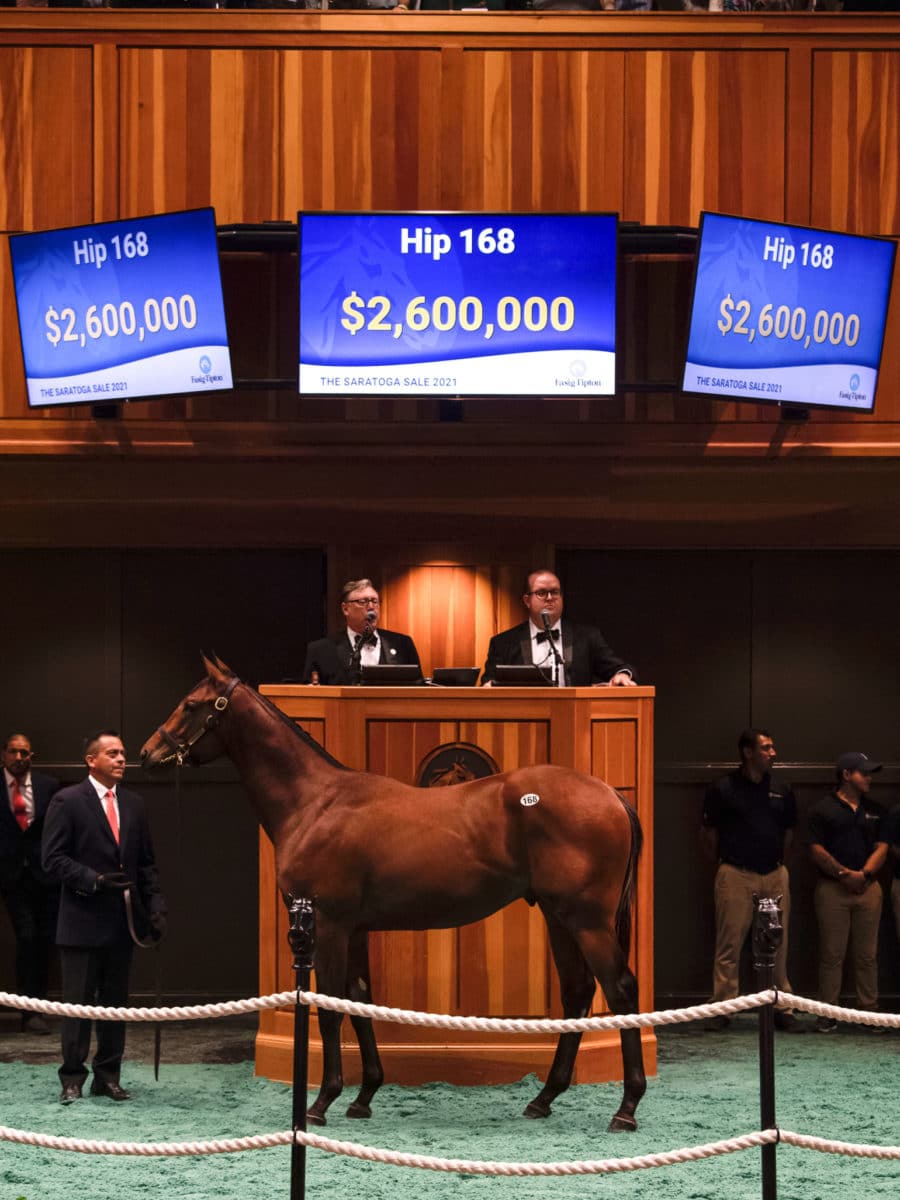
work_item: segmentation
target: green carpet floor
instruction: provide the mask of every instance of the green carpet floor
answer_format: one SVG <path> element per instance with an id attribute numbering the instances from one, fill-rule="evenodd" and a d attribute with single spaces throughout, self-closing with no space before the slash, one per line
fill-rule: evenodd
<path id="1" fill-rule="evenodd" d="M 582 1085 L 560 1098 L 549 1121 L 527 1121 L 519 1114 L 538 1086 L 534 1078 L 496 1088 L 460 1088 L 436 1084 L 418 1088 L 384 1087 L 370 1122 L 349 1121 L 339 1103 L 324 1132 L 337 1138 L 397 1149 L 479 1159 L 554 1160 L 627 1156 L 713 1141 L 759 1128 L 755 1018 L 743 1017 L 726 1034 L 705 1034 L 693 1026 L 659 1032 L 659 1069 L 639 1110 L 640 1129 L 636 1135 L 610 1135 L 604 1130 L 619 1098 L 619 1085 Z M 122 1079 L 134 1096 L 128 1105 L 88 1098 L 67 1108 L 59 1106 L 55 1067 L 14 1062 L 0 1065 L 0 1125 L 93 1139 L 178 1141 L 284 1130 L 290 1127 L 290 1088 L 254 1077 L 251 1063 L 164 1066 L 158 1083 L 148 1065 L 128 1062 Z M 761 1194 L 759 1149 L 697 1163 L 615 1176 L 566 1179 L 484 1179 L 386 1167 L 309 1151 L 307 1193 L 310 1200 L 340 1196 L 355 1200 L 572 1200 L 588 1196 L 677 1200 L 756 1200 Z M 0 1200 L 144 1200 L 289 1200 L 289 1149 L 174 1160 L 111 1158 L 42 1150 L 3 1142 L 0 1146 Z M 849 1141 L 898 1146 L 900 1139 L 896 1034 L 877 1037 L 844 1029 L 833 1035 L 777 1036 L 778 1123 L 786 1129 Z M 870 1200 L 900 1197 L 900 1163 L 841 1158 L 783 1146 L 777 1151 L 779 1200 Z"/>

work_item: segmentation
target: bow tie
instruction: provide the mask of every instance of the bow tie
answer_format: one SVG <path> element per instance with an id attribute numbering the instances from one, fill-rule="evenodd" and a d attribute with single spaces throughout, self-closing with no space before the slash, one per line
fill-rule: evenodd
<path id="1" fill-rule="evenodd" d="M 539 643 L 545 642 L 551 640 L 558 641 L 560 636 L 560 630 L 556 628 L 548 631 L 546 630 L 538 632 L 536 636 L 536 641 Z"/>

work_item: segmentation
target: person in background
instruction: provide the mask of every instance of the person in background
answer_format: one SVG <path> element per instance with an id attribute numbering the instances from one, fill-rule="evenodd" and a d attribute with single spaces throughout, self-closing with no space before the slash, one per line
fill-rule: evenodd
<path id="1" fill-rule="evenodd" d="M 59 892 L 58 886 L 43 871 L 41 865 L 41 841 L 47 809 L 53 796 L 60 788 L 59 780 L 32 770 L 33 751 L 30 739 L 22 732 L 7 735 L 1 754 L 6 803 L 0 803 L 0 893 L 12 925 L 16 946 L 15 958 L 16 986 L 19 994 L 42 999 L 47 997 L 50 961 L 53 947 Z M 33 1034 L 49 1034 L 51 1029 L 41 1014 L 21 1012 L 21 1030 Z"/>
<path id="2" fill-rule="evenodd" d="M 302 682 L 325 685 L 351 685 L 360 683 L 360 673 L 363 666 L 382 664 L 419 665 L 420 659 L 413 640 L 405 634 L 378 628 L 380 609 L 379 593 L 369 578 L 347 581 L 342 590 L 341 609 L 346 624 L 335 636 L 316 640 L 308 644 Z"/>
<path id="3" fill-rule="evenodd" d="M 491 638 L 481 682 L 486 685 L 494 682 L 496 665 L 537 665 L 546 675 L 549 684 L 560 686 L 588 686 L 601 683 L 623 686 L 634 686 L 633 670 L 609 647 L 597 628 L 562 620 L 564 603 L 561 583 L 550 570 L 542 569 L 529 573 L 522 600 L 529 619 Z M 558 651 L 561 663 L 556 658 L 551 647 L 551 638 Z"/>
<path id="4" fill-rule="evenodd" d="M 780 899 L 783 935 L 775 961 L 775 987 L 782 991 L 792 992 L 786 971 L 790 909 L 790 878 L 784 860 L 796 821 L 796 802 L 789 785 L 774 782 L 770 771 L 777 755 L 773 740 L 766 729 L 748 728 L 738 736 L 740 765 L 708 788 L 704 801 L 701 835 L 706 854 L 717 863 L 714 891 L 716 931 L 712 1002 L 721 1002 L 739 995 L 739 967 L 742 948 L 751 929 L 754 913 L 754 895 Z M 803 1026 L 789 1010 L 775 1009 L 775 1027 L 787 1032 L 803 1032 Z M 726 1015 L 717 1015 L 705 1022 L 707 1031 L 723 1031 L 731 1022 Z"/>
<path id="5" fill-rule="evenodd" d="M 895 805 L 884 817 L 881 827 L 881 836 L 888 848 L 888 860 L 891 865 L 892 876 L 891 891 L 891 904 L 897 937 L 900 942 L 900 805 Z"/>
<path id="6" fill-rule="evenodd" d="M 126 764 L 125 748 L 117 732 L 105 730 L 86 738 L 84 755 L 89 774 L 80 784 L 61 789 L 50 804 L 43 837 L 43 867 L 62 884 L 57 936 L 62 963 L 62 1002 L 119 1007 L 128 1004 L 130 970 L 134 943 L 148 934 L 158 939 L 165 933 L 166 915 L 144 803 L 139 795 L 121 786 Z M 97 1021 L 96 1048 L 90 1094 L 122 1102 L 131 1098 L 119 1081 L 125 1042 L 125 1022 Z M 68 1104 L 81 1098 L 92 1027 L 90 1019 L 64 1018 L 62 1028 L 61 1103 Z"/>
<path id="7" fill-rule="evenodd" d="M 853 964 L 858 1007 L 874 1011 L 878 1006 L 877 941 L 882 905 L 882 891 L 876 876 L 887 859 L 887 845 L 880 830 L 881 816 L 868 799 L 873 775 L 883 767 L 860 752 L 847 752 L 836 761 L 836 788 L 815 805 L 809 816 L 811 858 L 819 874 L 814 897 L 819 933 L 819 1001 L 836 1006 L 839 1002 L 843 968 L 849 943 Z M 816 1032 L 831 1033 L 837 1029 L 838 1021 L 821 1015 L 816 1021 Z M 866 1027 L 873 1032 L 884 1032 L 881 1027 Z"/>

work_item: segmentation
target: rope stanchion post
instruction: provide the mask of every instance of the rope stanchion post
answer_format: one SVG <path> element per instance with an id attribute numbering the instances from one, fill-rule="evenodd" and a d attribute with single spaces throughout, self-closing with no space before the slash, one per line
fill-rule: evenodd
<path id="1" fill-rule="evenodd" d="M 304 1133 L 307 1129 L 307 1098 L 309 1039 L 309 1005 L 300 1001 L 300 993 L 309 990 L 311 972 L 314 964 L 315 932 L 314 901 L 304 898 L 291 898 L 289 941 L 294 956 L 293 965 L 297 990 L 294 1013 L 293 1083 L 292 1098 L 292 1129 Z M 305 1200 L 306 1146 L 295 1138 L 292 1146 L 290 1200 Z"/>
<path id="2" fill-rule="evenodd" d="M 775 988 L 775 958 L 783 937 L 780 904 L 780 899 L 754 896 L 755 909 L 752 930 L 755 987 L 759 991 Z M 766 1004 L 760 1007 L 758 1016 L 759 1038 L 760 1102 L 760 1122 L 762 1131 L 776 1128 L 775 1100 L 774 1020 L 775 1004 Z M 762 1170 L 762 1200 L 777 1200 L 776 1143 L 761 1146 Z"/>

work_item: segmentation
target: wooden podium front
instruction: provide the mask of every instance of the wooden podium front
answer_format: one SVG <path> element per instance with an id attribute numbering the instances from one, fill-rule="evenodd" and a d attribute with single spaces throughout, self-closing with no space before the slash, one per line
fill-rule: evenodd
<path id="1" fill-rule="evenodd" d="M 259 689 L 345 765 L 415 784 L 421 762 L 438 746 L 460 742 L 474 744 L 493 758 L 502 770 L 550 762 L 602 777 L 635 804 L 645 833 L 639 870 L 631 962 L 638 978 L 641 1011 L 653 1010 L 653 688 L 538 688 L 322 687 L 269 684 Z M 483 921 L 450 930 L 374 933 L 370 937 L 373 1003 L 454 1015 L 543 1018 L 562 1016 L 557 980 L 540 909 L 519 901 Z M 546 1074 L 557 1042 L 554 1035 L 515 1035 L 446 1031 L 377 1021 L 376 1030 L 388 1082 L 415 1084 L 437 1080 L 460 1084 L 491 1084 L 515 1081 L 530 1072 Z M 273 849 L 265 833 L 260 833 L 260 995 L 293 989 L 287 913 L 275 882 Z M 293 1011 L 262 1012 L 256 1044 L 256 1074 L 287 1082 L 292 1078 Z M 576 1061 L 575 1083 L 622 1079 L 618 1033 L 586 1033 Z M 359 1056 L 349 1019 L 342 1027 L 345 1082 L 359 1082 Z M 310 1044 L 310 1082 L 319 1083 L 322 1048 L 315 1033 Z M 656 1071 L 656 1040 L 651 1029 L 642 1033 L 648 1075 Z M 609 1013 L 598 986 L 592 1013 Z M 422 805 L 428 805 L 429 790 L 422 788 Z"/>

